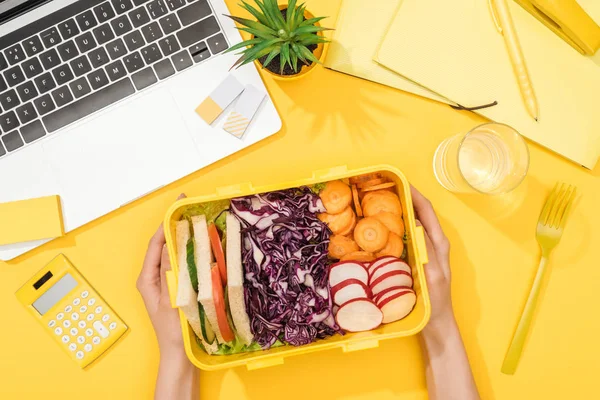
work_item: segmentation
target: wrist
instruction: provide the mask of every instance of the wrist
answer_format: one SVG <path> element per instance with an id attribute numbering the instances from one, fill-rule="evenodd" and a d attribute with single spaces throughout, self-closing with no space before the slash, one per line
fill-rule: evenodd
<path id="1" fill-rule="evenodd" d="M 458 332 L 458 326 L 453 314 L 454 313 L 445 313 L 444 315 L 436 317 L 435 319 L 431 319 L 427 325 L 421 333 L 421 335 L 425 341 L 436 341 L 443 340 L 448 337 L 453 335 Z"/>

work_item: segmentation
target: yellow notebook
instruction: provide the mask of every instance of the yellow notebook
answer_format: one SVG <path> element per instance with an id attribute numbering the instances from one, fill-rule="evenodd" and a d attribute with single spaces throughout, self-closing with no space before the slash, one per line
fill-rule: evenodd
<path id="1" fill-rule="evenodd" d="M 43 239 L 49 239 L 62 236 L 64 232 L 60 199 L 58 195 L 4 203 L 0 203 L 0 245 L 4 245 Z"/>
<path id="2" fill-rule="evenodd" d="M 600 156 L 600 113 L 597 106 L 600 95 L 600 62 L 580 54 L 514 2 L 509 3 L 540 107 L 540 122 L 535 122 L 526 112 L 501 34 L 497 31 L 486 0 L 404 0 L 382 42 L 376 57 L 378 62 L 445 96 L 466 107 L 470 107 L 497 101 L 498 106 L 476 111 L 492 120 L 509 124 L 530 139 L 588 168 L 593 168 Z M 581 0 L 581 4 L 596 21 L 600 21 L 600 7 L 584 5 L 596 0 Z"/>
<path id="3" fill-rule="evenodd" d="M 367 6 L 363 0 L 343 0 L 332 42 L 329 47 L 328 53 L 324 65 L 328 68 L 351 75 L 379 83 L 417 95 L 445 103 L 456 104 L 385 67 L 372 60 L 383 37 L 402 0 L 371 0 Z"/>

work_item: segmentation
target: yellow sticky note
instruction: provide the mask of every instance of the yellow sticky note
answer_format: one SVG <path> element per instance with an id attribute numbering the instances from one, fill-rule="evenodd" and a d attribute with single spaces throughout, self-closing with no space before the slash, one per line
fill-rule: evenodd
<path id="1" fill-rule="evenodd" d="M 64 232 L 60 199 L 58 195 L 5 203 L 0 203 L 0 245 L 4 245 L 36 240 L 54 238 L 62 236 Z"/>
<path id="2" fill-rule="evenodd" d="M 195 110 L 198 115 L 208 124 L 212 124 L 222 113 L 244 90 L 244 86 L 232 75 L 228 75 L 217 87 Z"/>

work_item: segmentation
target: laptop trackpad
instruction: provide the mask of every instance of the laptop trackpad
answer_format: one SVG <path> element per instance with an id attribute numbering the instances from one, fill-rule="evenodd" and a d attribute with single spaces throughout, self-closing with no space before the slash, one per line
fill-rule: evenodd
<path id="1" fill-rule="evenodd" d="M 172 181 L 176 180 L 197 169 L 199 156 L 192 139 L 168 90 L 160 89 L 123 104 L 116 105 L 114 109 L 68 131 L 58 133 L 55 138 L 49 139 L 44 143 L 44 151 L 51 167 L 57 176 L 63 202 L 65 225 L 66 230 L 72 230 Z"/>

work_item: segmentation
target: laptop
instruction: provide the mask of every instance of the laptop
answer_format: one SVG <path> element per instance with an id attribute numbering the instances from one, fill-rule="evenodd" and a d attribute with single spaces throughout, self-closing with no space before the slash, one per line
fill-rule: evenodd
<path id="1" fill-rule="evenodd" d="M 232 23 L 225 15 L 230 13 L 222 0 L 6 0 L 0 6 L 0 203 L 57 194 L 61 197 L 65 231 L 73 230 L 168 184 L 276 133 L 281 129 L 281 121 L 269 96 L 265 98 L 255 118 L 241 140 L 221 129 L 228 110 L 210 127 L 193 111 L 230 72 L 244 85 L 250 84 L 268 93 L 253 64 L 229 72 L 238 56 L 222 52 L 242 39 Z M 10 260 L 46 242 L 46 240 L 0 246 L 0 260 Z"/>

